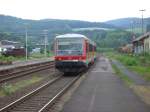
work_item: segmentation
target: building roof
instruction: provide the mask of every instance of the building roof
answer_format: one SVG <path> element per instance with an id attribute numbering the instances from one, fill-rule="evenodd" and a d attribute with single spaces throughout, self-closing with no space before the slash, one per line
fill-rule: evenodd
<path id="1" fill-rule="evenodd" d="M 150 32 L 149 32 L 145 33 L 145 34 L 140 36 L 137 38 L 132 41 L 134 42 L 139 41 L 146 38 L 150 35 Z"/>
<path id="2" fill-rule="evenodd" d="M 1 45 L 0 48 L 15 48 L 15 46 L 13 45 Z"/>
<path id="3" fill-rule="evenodd" d="M 1 42 L 5 42 L 15 44 L 19 44 L 20 42 L 11 41 L 5 40 L 1 40 Z"/>

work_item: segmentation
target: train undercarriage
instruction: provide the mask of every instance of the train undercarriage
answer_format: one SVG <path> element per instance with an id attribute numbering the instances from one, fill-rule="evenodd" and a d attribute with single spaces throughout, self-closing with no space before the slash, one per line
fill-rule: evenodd
<path id="1" fill-rule="evenodd" d="M 88 68 L 88 65 L 85 63 L 81 61 L 75 61 L 77 62 L 69 61 L 56 61 L 55 64 L 56 69 L 57 69 L 62 72 L 67 73 L 78 73 Z"/>

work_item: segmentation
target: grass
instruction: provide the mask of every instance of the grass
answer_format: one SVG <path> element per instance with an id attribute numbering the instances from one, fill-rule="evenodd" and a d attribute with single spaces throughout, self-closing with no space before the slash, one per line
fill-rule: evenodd
<path id="1" fill-rule="evenodd" d="M 0 90 L 0 97 L 4 97 L 5 96 L 4 92 Z"/>
<path id="2" fill-rule="evenodd" d="M 150 65 L 150 56 L 148 55 L 134 56 L 130 55 L 122 54 L 115 52 L 117 53 L 111 53 L 113 52 L 109 53 L 106 54 L 108 58 L 113 59 L 115 59 L 119 61 L 125 65 L 125 66 L 131 70 L 136 72 L 144 78 L 145 80 L 150 81 L 150 67 L 149 69 Z"/>
<path id="3" fill-rule="evenodd" d="M 50 57 L 54 56 L 54 53 L 52 52 L 48 52 L 46 57 L 45 58 L 45 54 L 43 53 L 35 53 L 29 54 L 31 55 L 27 58 L 30 59 L 39 59 L 46 58 Z"/>
<path id="4" fill-rule="evenodd" d="M 16 91 L 28 86 L 37 82 L 41 81 L 41 80 L 44 78 L 35 76 L 30 79 L 20 81 L 13 84 L 4 84 L 0 89 L 0 96 L 3 97 L 11 94 L 16 92 Z"/>
<path id="5" fill-rule="evenodd" d="M 139 64 L 138 58 L 137 60 L 134 56 L 127 55 L 121 54 L 120 54 L 116 52 L 112 53 L 108 53 L 106 54 L 108 58 L 113 59 L 115 59 L 123 63 L 124 65 L 129 66 L 135 66 Z"/>
<path id="6" fill-rule="evenodd" d="M 19 57 L 7 56 L 0 55 L 0 62 L 8 62 L 19 61 L 17 60 L 21 61 L 25 60 L 25 57 Z"/>
<path id="7" fill-rule="evenodd" d="M 22 57 L 18 58 L 12 56 L 8 56 L 8 57 L 0 55 L 0 61 L 14 61 L 18 59 L 22 59 L 20 58 Z"/>
<path id="8" fill-rule="evenodd" d="M 8 62 L 19 61 L 23 61 L 27 59 L 24 57 L 15 57 L 11 56 L 5 57 L 7 56 L 0 55 L 0 62 Z M 34 59 L 45 58 L 45 54 L 37 53 L 33 53 L 27 58 L 30 60 Z M 47 52 L 47 57 L 51 57 L 55 55 L 51 52 L 49 52 L 48 54 Z"/>
<path id="9" fill-rule="evenodd" d="M 29 59 L 36 58 L 41 58 L 45 57 L 45 54 L 37 53 L 32 53 L 29 57 Z"/>
<path id="10" fill-rule="evenodd" d="M 129 86 L 133 85 L 133 80 L 132 80 L 126 75 L 121 72 L 119 68 L 117 68 L 117 66 L 113 64 L 112 63 L 112 67 L 116 75 L 118 75 L 120 78 L 121 79 Z"/>
<path id="11" fill-rule="evenodd" d="M 131 66 L 127 68 L 129 68 L 129 69 L 134 71 L 138 73 L 140 74 L 138 75 L 141 75 L 145 80 L 150 81 L 150 68 L 149 67 L 137 66 Z"/>

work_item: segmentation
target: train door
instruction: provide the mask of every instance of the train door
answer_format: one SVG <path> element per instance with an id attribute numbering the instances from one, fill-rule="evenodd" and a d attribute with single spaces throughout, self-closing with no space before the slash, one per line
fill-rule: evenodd
<path id="1" fill-rule="evenodd" d="M 90 55 L 89 52 L 89 43 L 90 42 L 86 41 L 86 55 L 88 63 L 87 61 L 88 64 L 89 62 Z"/>

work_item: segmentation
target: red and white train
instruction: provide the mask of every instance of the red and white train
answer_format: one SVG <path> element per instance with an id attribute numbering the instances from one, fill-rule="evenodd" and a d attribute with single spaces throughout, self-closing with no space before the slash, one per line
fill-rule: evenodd
<path id="1" fill-rule="evenodd" d="M 85 36 L 80 34 L 66 34 L 62 35 L 56 36 L 55 41 L 55 67 L 59 70 L 65 73 L 72 72 L 79 72 L 86 68 L 91 64 L 93 64 L 96 59 L 96 44 Z"/>

